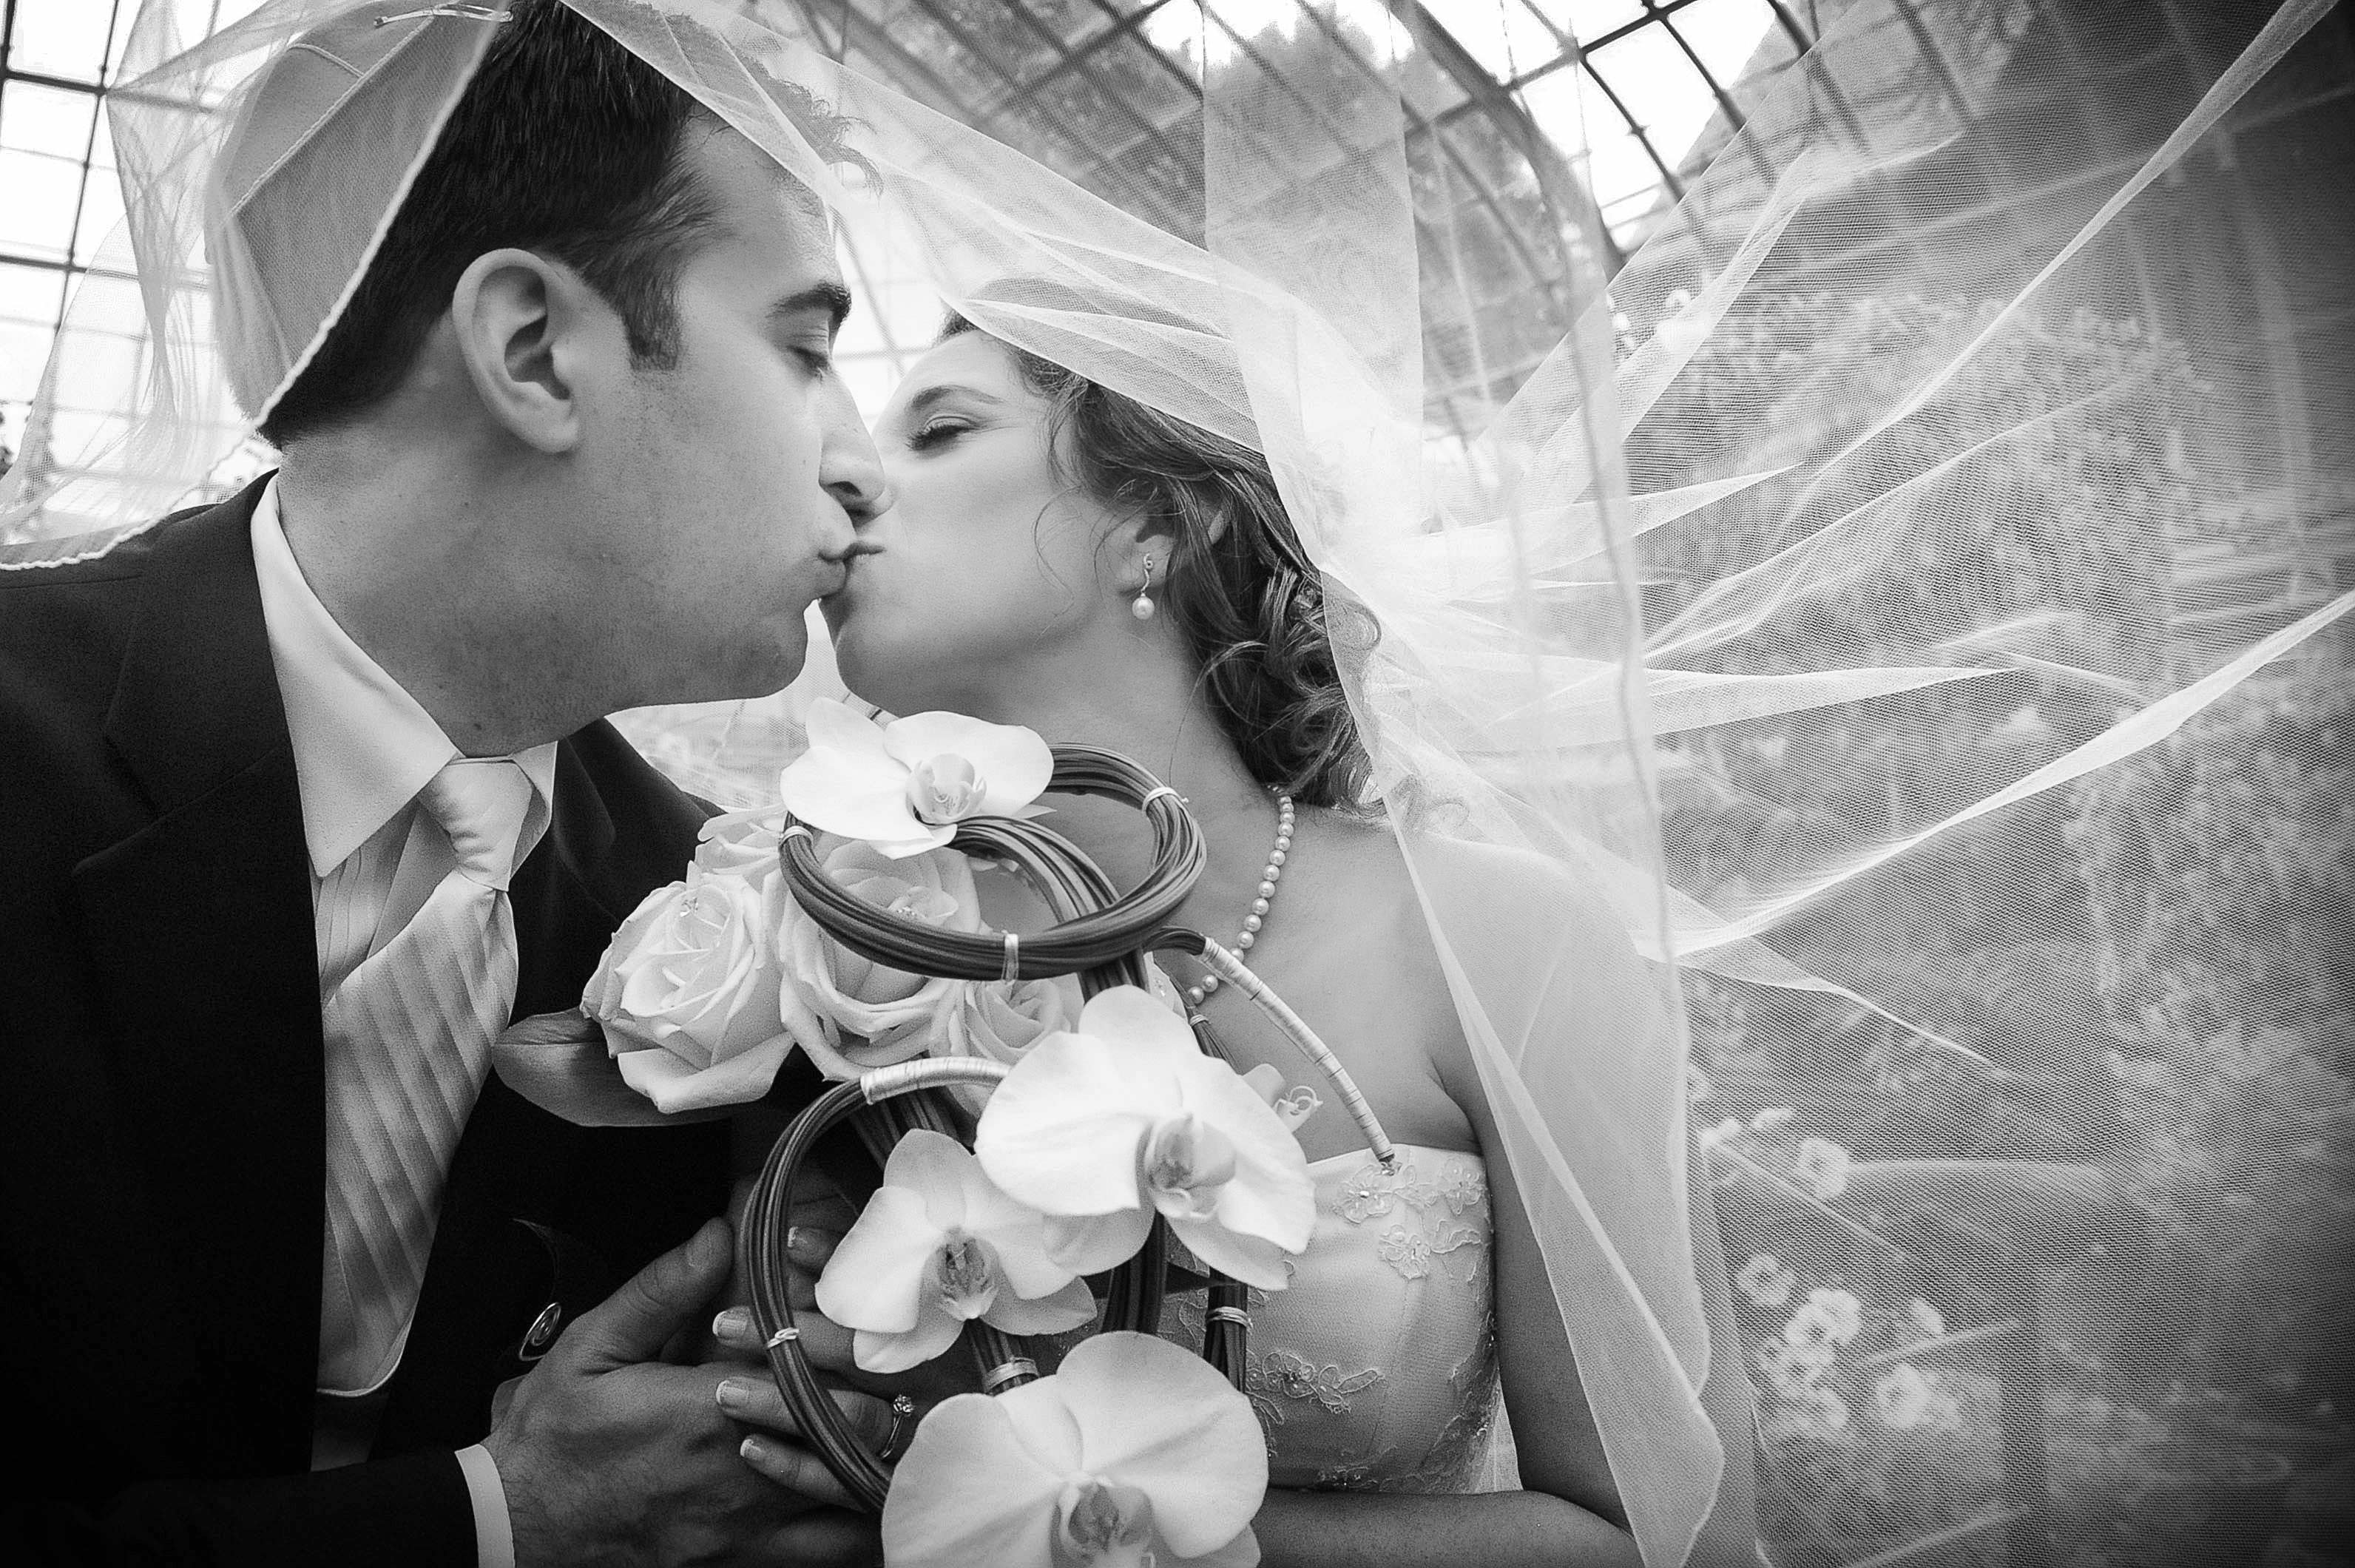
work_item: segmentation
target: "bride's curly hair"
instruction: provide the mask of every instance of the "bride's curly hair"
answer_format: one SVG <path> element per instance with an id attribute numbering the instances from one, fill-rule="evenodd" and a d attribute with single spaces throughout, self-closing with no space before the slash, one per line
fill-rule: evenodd
<path id="1" fill-rule="evenodd" d="M 1027 387 L 1050 403 L 1050 448 L 1065 479 L 1106 507 L 1148 519 L 1169 541 L 1166 574 L 1156 573 L 1156 597 L 1195 656 L 1212 711 L 1256 780 L 1291 795 L 1299 804 L 1359 812 L 1370 808 L 1370 761 L 1341 686 L 1335 654 L 1337 637 L 1353 649 L 1369 647 L 1379 632 L 1372 616 L 1354 602 L 1328 592 L 1299 540 L 1264 455 L 1101 386 L 1060 365 L 993 337 L 1012 357 Z M 940 338 L 986 330 L 952 314 Z"/>

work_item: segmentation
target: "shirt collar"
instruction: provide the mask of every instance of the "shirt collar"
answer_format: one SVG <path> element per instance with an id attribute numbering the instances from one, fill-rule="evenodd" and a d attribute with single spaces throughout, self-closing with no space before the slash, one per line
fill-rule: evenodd
<path id="1" fill-rule="evenodd" d="M 324 878 L 409 805 L 445 764 L 462 754 L 424 709 L 345 632 L 306 582 L 282 532 L 273 477 L 266 484 L 254 509 L 250 531 L 265 627 L 293 751 L 307 848 L 314 875 Z M 520 865 L 547 827 L 557 745 L 551 741 L 517 753 L 514 758 L 533 784 L 534 797 L 514 858 Z"/>

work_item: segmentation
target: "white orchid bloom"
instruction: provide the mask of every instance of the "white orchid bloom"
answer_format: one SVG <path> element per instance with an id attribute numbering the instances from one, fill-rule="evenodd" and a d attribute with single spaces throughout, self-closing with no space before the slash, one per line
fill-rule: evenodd
<path id="1" fill-rule="evenodd" d="M 1087 1564 L 1102 1568 L 1253 1568 L 1261 1555 L 1249 1524 L 1263 1500 L 1268 1478 L 1265 1443 L 1247 1399 L 1197 1356 L 1150 1335 L 1114 1331 L 1076 1346 L 1053 1375 L 994 1398 L 964 1393 L 943 1402 L 925 1418 L 894 1475 L 881 1521 L 886 1559 L 897 1568 L 961 1568 L 980 1563 L 1022 1568 Z"/>
<path id="2" fill-rule="evenodd" d="M 977 1317 L 1012 1335 L 1037 1335 L 1077 1328 L 1093 1317 L 1096 1304 L 1084 1282 L 1047 1256 L 1041 1215 L 993 1187 L 972 1154 L 949 1136 L 920 1129 L 906 1133 L 887 1159 L 883 1183 L 826 1264 L 815 1290 L 816 1306 L 827 1317 L 854 1330 L 854 1360 L 865 1371 L 886 1373 L 905 1371 L 935 1358 L 955 1342 L 966 1321 Z"/>
<path id="3" fill-rule="evenodd" d="M 821 830 L 867 841 L 895 859 L 946 846 L 961 822 L 977 816 L 1028 817 L 1045 813 L 1033 804 L 1051 781 L 1051 750 L 1035 731 L 947 712 L 927 712 L 878 725 L 839 702 L 823 699 L 814 702 L 808 719 L 808 750 L 782 772 L 779 798 L 797 817 Z"/>
<path id="4" fill-rule="evenodd" d="M 979 1122 L 975 1148 L 986 1173 L 1004 1191 L 1046 1213 L 1050 1256 L 1082 1275 L 1109 1269 L 1137 1252 L 1157 1211 L 1202 1264 L 1245 1283 L 1273 1291 L 1288 1284 L 1285 1254 L 1304 1252 L 1314 1226 L 1314 1188 L 1300 1146 L 1258 1087 L 1199 1049 L 1188 1024 L 1142 989 L 1120 986 L 1087 1002 L 1076 1029 L 1038 1040 L 996 1088 Z"/>

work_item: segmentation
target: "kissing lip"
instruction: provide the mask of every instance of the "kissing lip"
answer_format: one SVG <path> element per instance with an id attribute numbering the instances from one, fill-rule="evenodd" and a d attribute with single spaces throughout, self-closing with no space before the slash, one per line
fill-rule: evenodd
<path id="1" fill-rule="evenodd" d="M 881 553 L 881 547 L 861 541 L 853 544 L 840 556 L 828 559 L 838 568 L 839 575 L 835 586 L 820 597 L 829 601 L 837 599 L 847 592 L 852 580 L 854 567 L 859 557 Z"/>

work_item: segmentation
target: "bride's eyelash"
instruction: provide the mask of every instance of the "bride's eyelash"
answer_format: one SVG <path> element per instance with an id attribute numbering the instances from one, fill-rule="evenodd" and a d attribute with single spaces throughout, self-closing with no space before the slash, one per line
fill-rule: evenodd
<path id="1" fill-rule="evenodd" d="M 959 421 L 943 420 L 929 422 L 909 435 L 908 443 L 912 450 L 921 452 L 932 450 L 974 428 L 969 424 Z"/>

